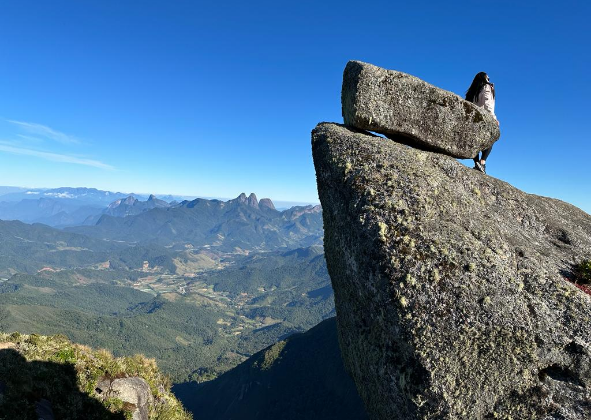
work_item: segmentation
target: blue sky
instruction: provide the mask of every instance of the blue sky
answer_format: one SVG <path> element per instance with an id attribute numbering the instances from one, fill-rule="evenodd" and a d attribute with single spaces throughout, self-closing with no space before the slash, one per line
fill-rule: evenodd
<path id="1" fill-rule="evenodd" d="M 591 175 L 586 160 L 591 149 L 589 122 L 590 83 L 589 23 L 591 8 L 587 2 L 472 2 L 385 2 L 255 1 L 251 2 L 175 1 L 6 1 L 0 2 L 0 185 L 38 187 L 83 186 L 130 192 L 233 197 L 244 191 L 279 200 L 317 202 L 316 186 L 310 147 L 310 132 L 319 121 L 341 122 L 340 95 L 342 72 L 348 60 L 355 59 L 413 74 L 435 85 L 462 95 L 478 71 L 488 72 L 497 89 L 497 114 L 503 131 L 487 163 L 488 173 L 528 192 L 563 199 L 591 212 Z"/>

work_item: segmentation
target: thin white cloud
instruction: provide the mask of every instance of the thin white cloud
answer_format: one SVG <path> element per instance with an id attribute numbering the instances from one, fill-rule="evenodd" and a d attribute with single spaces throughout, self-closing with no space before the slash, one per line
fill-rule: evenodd
<path id="1" fill-rule="evenodd" d="M 63 144 L 77 144 L 81 143 L 80 140 L 75 137 L 58 131 L 46 126 L 40 124 L 34 123 L 25 122 L 13 120 L 5 120 L 12 124 L 16 125 L 20 127 L 29 133 L 37 135 L 56 141 Z"/>
<path id="2" fill-rule="evenodd" d="M 23 148 L 9 145 L 4 142 L 0 142 L 0 150 L 9 153 L 19 155 L 32 156 L 51 161 L 58 162 L 76 164 L 94 167 L 106 170 L 114 170 L 116 169 L 112 166 L 96 160 L 89 159 L 66 155 Z"/>
<path id="3" fill-rule="evenodd" d="M 18 137 L 24 140 L 29 143 L 34 143 L 38 144 L 43 143 L 44 140 L 43 140 L 39 138 L 22 134 L 17 134 Z"/>

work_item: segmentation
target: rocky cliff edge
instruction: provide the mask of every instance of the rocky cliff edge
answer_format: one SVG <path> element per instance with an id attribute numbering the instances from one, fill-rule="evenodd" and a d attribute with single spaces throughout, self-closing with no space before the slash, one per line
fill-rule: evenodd
<path id="1" fill-rule="evenodd" d="M 354 379 L 371 419 L 591 419 L 591 297 L 567 280 L 573 264 L 591 256 L 591 216 L 565 202 L 524 193 L 506 183 L 466 167 L 453 158 L 412 148 L 372 134 L 336 124 L 322 123 L 312 132 L 312 148 L 324 221 L 326 258 L 335 294 L 339 338 L 345 365 Z"/>
<path id="2" fill-rule="evenodd" d="M 49 420 L 57 419 L 66 420 L 70 419 L 153 420 L 191 420 L 191 416 L 171 393 L 169 379 L 160 372 L 154 360 L 140 355 L 116 358 L 105 350 L 97 350 L 70 342 L 64 335 L 44 336 L 33 334 L 27 335 L 16 333 L 9 334 L 0 333 L 0 419 L 18 419 L 31 418 Z"/>

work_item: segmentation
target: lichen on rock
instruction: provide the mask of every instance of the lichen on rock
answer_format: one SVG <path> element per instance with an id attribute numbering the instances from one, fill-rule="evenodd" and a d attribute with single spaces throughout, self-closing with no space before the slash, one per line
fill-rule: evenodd
<path id="1" fill-rule="evenodd" d="M 312 132 L 312 147 L 325 230 L 325 254 L 334 291 L 340 342 L 345 365 L 355 381 L 371 419 L 591 419 L 591 298 L 565 279 L 576 262 L 591 255 L 591 216 L 565 202 L 524 193 L 504 182 L 472 170 L 448 156 L 420 150 L 364 132 L 336 124 L 322 123 Z"/>
<path id="2" fill-rule="evenodd" d="M 341 99 L 344 123 L 349 126 L 380 133 L 389 136 L 397 136 L 397 141 L 406 144 L 459 158 L 473 158 L 476 154 L 492 145 L 500 136 L 499 126 L 493 116 L 483 109 L 451 92 L 436 87 L 414 76 L 393 70 L 387 70 L 361 61 L 350 61 L 344 71 Z"/>

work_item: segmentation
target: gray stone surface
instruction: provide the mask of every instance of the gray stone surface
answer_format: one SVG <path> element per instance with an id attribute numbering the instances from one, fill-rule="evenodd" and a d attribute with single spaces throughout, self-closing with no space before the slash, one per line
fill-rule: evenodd
<path id="1" fill-rule="evenodd" d="M 133 414 L 133 420 L 148 420 L 150 406 L 153 405 L 154 401 L 149 385 L 143 378 L 137 377 L 129 377 L 127 378 L 120 378 L 112 380 L 108 379 L 104 379 L 97 384 L 97 390 L 100 390 L 100 395 L 104 398 L 119 398 L 124 402 L 135 406 L 136 408 Z"/>
<path id="2" fill-rule="evenodd" d="M 573 206 L 557 200 L 527 194 L 506 183 L 466 167 L 451 157 L 410 148 L 389 140 L 333 124 L 321 124 L 313 131 L 312 146 L 325 229 L 325 254 L 335 294 L 339 338 L 345 365 L 354 379 L 371 419 L 544 419 L 591 420 L 591 297 L 564 279 L 574 262 L 591 256 L 591 216 Z"/>
<path id="3" fill-rule="evenodd" d="M 387 135 L 397 135 L 406 136 L 401 141 L 419 148 L 434 151 L 458 158 L 473 158 L 477 153 L 493 144 L 500 136 L 499 127 L 490 113 L 453 93 L 429 84 L 416 77 L 398 71 L 388 70 L 358 61 L 350 61 L 344 71 L 342 91 L 342 113 L 346 125 Z"/>

